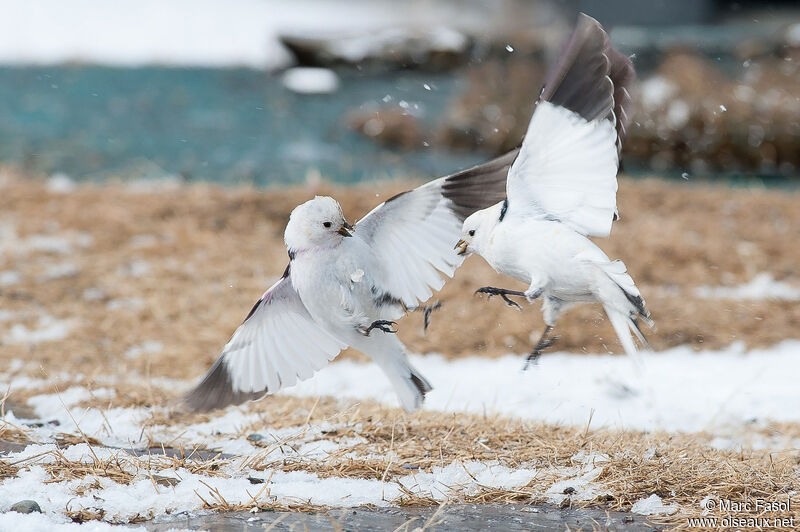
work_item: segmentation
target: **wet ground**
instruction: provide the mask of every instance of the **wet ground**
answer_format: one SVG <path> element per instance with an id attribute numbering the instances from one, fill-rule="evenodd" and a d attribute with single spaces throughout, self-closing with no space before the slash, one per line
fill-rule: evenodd
<path id="1" fill-rule="evenodd" d="M 443 507 L 368 508 L 332 510 L 321 513 L 263 512 L 252 514 L 247 512 L 214 514 L 199 516 L 174 516 L 156 523 L 143 523 L 147 530 L 165 532 L 173 527 L 233 532 L 263 530 L 281 531 L 306 530 L 410 531 L 419 529 L 441 531 L 471 531 L 488 530 L 521 531 L 606 530 L 643 531 L 659 530 L 643 517 L 620 512 L 611 512 L 595 509 L 561 509 L 543 506 L 505 505 L 450 505 Z"/>

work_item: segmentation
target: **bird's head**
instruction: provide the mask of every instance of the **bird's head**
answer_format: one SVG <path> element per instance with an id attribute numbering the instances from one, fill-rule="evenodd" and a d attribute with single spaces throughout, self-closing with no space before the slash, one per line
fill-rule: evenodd
<path id="1" fill-rule="evenodd" d="M 482 254 L 487 245 L 492 231 L 499 220 L 499 216 L 502 206 L 502 202 L 491 207 L 477 211 L 465 219 L 462 228 L 461 238 L 454 248 L 458 250 L 458 255 L 468 255 L 474 253 Z"/>
<path id="2" fill-rule="evenodd" d="M 347 223 L 339 203 L 332 198 L 324 196 L 318 196 L 298 206 L 292 211 L 284 235 L 284 239 L 287 247 L 291 252 L 320 247 L 332 247 L 339 244 L 343 238 L 351 237 L 354 228 Z"/>

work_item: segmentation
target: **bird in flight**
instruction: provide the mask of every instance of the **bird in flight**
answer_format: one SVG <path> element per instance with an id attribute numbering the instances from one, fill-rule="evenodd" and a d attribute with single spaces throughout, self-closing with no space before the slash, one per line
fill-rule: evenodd
<path id="1" fill-rule="evenodd" d="M 463 223 L 461 239 L 456 245 L 460 255 L 479 254 L 497 271 L 526 283 L 529 288 L 519 291 L 490 287 L 482 287 L 476 292 L 501 296 L 509 306 L 521 307 L 509 297 L 519 296 L 531 302 L 541 297 L 545 330 L 526 362 L 526 366 L 557 339 L 550 335 L 561 312 L 574 304 L 592 302 L 601 303 L 626 353 L 635 355 L 636 349 L 631 332 L 647 347 L 646 341 L 638 325 L 639 317 L 652 327 L 652 322 L 642 297 L 622 261 L 612 260 L 587 237 L 607 237 L 617 216 L 616 197 L 620 152 L 625 135 L 631 101 L 629 89 L 635 77 L 631 60 L 612 47 L 607 34 L 596 20 L 582 14 L 558 62 L 548 74 L 519 152 L 507 175 L 506 196 L 502 201 L 472 214 Z"/>
<path id="2" fill-rule="evenodd" d="M 402 405 L 408 412 L 419 408 L 431 385 L 409 362 L 403 345 L 391 325 L 408 311 L 417 309 L 444 285 L 443 273 L 450 278 L 463 260 L 452 247 L 467 216 L 504 198 L 506 174 L 516 152 L 511 152 L 492 161 L 427 183 L 398 195 L 377 206 L 353 226 L 348 224 L 337 201 L 329 197 L 316 197 L 293 209 L 283 236 L 291 259 L 282 277 L 261 296 L 198 386 L 184 397 L 184 404 L 193 410 L 206 410 L 257 399 L 308 378 L 349 346 L 363 352 L 379 365 L 393 386 Z"/>

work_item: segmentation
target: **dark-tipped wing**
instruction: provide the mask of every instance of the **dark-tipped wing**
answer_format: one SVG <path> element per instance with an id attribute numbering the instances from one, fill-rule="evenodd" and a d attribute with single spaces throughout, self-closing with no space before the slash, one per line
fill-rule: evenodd
<path id="1" fill-rule="evenodd" d="M 464 219 L 474 212 L 500 202 L 505 196 L 505 186 L 508 170 L 517 154 L 515 150 L 487 163 L 430 182 L 417 188 L 400 194 L 379 205 L 356 223 L 355 236 L 364 239 L 373 250 L 382 267 L 380 288 L 383 293 L 401 301 L 408 307 L 414 307 L 428 299 L 434 291 L 440 289 L 445 281 L 441 273 L 451 277 L 463 260 L 453 248 L 459 237 Z"/>
<path id="2" fill-rule="evenodd" d="M 338 354 L 346 345 L 326 332 L 314 322 L 294 288 L 288 273 L 269 289 L 254 306 L 243 323 L 239 326 L 215 363 L 197 387 L 184 397 L 185 405 L 194 410 L 207 410 L 256 399 L 310 377 Z"/>
<path id="3" fill-rule="evenodd" d="M 530 123 L 519 154 L 509 173 L 507 190 L 511 211 L 543 213 L 556 218 L 583 234 L 593 236 L 608 236 L 616 211 L 617 174 L 619 166 L 619 150 L 624 137 L 630 103 L 629 87 L 634 77 L 631 61 L 611 47 L 607 34 L 597 21 L 581 13 L 576 27 L 554 69 L 550 72 Z"/>

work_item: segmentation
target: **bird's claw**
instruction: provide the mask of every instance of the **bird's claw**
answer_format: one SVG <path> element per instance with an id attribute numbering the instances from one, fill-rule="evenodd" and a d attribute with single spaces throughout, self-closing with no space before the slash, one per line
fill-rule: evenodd
<path id="1" fill-rule="evenodd" d="M 508 295 L 519 296 L 525 297 L 525 293 L 517 291 L 491 287 L 482 287 L 475 292 L 475 294 L 482 293 L 487 294 L 489 299 L 495 295 L 499 295 L 505 302 L 507 306 L 514 307 L 519 311 L 522 310 L 519 304 L 509 298 Z"/>
<path id="2" fill-rule="evenodd" d="M 376 328 L 386 333 L 396 334 L 397 330 L 393 329 L 392 326 L 396 325 L 396 322 L 388 320 L 376 320 L 370 324 L 367 328 L 361 330 L 364 336 L 369 336 L 371 331 Z"/>
<path id="3" fill-rule="evenodd" d="M 426 332 L 430 324 L 430 316 L 433 311 L 438 309 L 442 307 L 441 301 L 436 301 L 433 305 L 422 307 L 421 309 L 423 313 L 424 327 L 423 332 Z"/>

